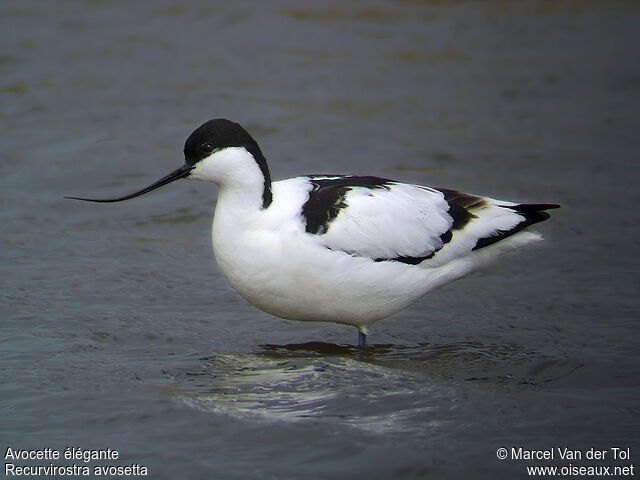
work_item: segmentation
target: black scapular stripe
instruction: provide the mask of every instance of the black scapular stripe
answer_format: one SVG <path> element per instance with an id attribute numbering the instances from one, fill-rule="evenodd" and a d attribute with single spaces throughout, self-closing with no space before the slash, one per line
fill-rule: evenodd
<path id="1" fill-rule="evenodd" d="M 372 189 L 389 189 L 389 185 L 393 183 L 390 179 L 371 176 L 332 176 L 328 178 L 313 176 L 308 176 L 313 186 L 308 198 L 302 207 L 302 215 L 305 220 L 305 232 L 313 234 L 324 234 L 328 231 L 329 225 L 337 216 L 340 210 L 348 206 L 345 200 L 347 192 L 353 188 L 360 187 Z"/>

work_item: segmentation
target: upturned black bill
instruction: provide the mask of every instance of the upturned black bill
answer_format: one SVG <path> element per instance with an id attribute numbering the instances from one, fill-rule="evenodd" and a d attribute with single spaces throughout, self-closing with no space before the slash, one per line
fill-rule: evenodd
<path id="1" fill-rule="evenodd" d="M 106 199 L 98 199 L 75 197 L 66 197 L 64 198 L 93 202 L 104 202 L 102 203 L 117 202 L 127 200 L 144 194 L 174 181 L 188 176 L 193 168 L 192 166 L 183 165 L 157 181 L 154 183 L 139 191 L 121 197 Z"/>

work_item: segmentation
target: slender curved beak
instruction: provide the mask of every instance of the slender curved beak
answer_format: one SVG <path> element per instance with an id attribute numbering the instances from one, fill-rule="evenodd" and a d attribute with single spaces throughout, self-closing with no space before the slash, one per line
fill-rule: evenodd
<path id="1" fill-rule="evenodd" d="M 142 195 L 158 188 L 174 181 L 188 176 L 193 168 L 193 166 L 189 166 L 185 164 L 152 184 L 143 189 L 125 196 L 107 199 L 98 199 L 75 197 L 66 197 L 64 198 L 93 202 L 101 202 L 106 203 L 123 201 Z"/>

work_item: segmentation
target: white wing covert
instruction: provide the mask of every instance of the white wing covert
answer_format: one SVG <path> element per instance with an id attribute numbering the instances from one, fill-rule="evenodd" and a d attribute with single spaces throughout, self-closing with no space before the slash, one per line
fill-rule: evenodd
<path id="1" fill-rule="evenodd" d="M 302 209 L 306 232 L 317 236 L 325 247 L 378 261 L 397 261 L 409 264 L 417 264 L 428 261 L 428 265 L 436 266 L 494 243 L 548 217 L 542 210 L 556 207 L 557 205 L 519 204 L 466 194 L 453 190 L 431 188 L 395 182 L 384 178 L 359 176 L 309 176 L 310 187 L 307 200 Z"/>

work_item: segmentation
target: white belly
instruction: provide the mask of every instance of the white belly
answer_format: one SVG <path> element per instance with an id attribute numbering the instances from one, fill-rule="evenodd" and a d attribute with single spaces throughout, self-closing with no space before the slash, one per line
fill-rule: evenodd
<path id="1" fill-rule="evenodd" d="M 396 262 L 376 262 L 319 246 L 306 233 L 296 237 L 279 235 L 276 231 L 269 236 L 263 234 L 244 234 L 232 240 L 227 237 L 217 236 L 214 229 L 213 240 L 214 252 L 220 268 L 234 289 L 253 305 L 270 314 L 283 318 L 305 321 L 327 321 L 360 326 L 365 326 L 394 314 L 417 300 L 430 289 L 425 269 Z"/>

